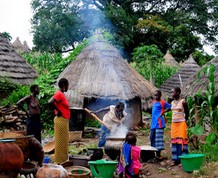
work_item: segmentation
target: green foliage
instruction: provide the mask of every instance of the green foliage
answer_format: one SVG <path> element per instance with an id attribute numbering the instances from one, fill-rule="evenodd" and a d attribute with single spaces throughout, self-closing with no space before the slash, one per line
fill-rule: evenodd
<path id="1" fill-rule="evenodd" d="M 196 50 L 193 54 L 192 53 L 193 57 L 198 64 L 200 65 L 198 66 L 202 66 L 212 59 L 214 58 L 214 56 L 206 54 L 202 51 Z"/>
<path id="2" fill-rule="evenodd" d="M 62 52 L 62 50 L 66 50 L 69 46 L 74 47 L 74 43 L 82 41 L 84 35 L 82 29 L 79 28 L 80 21 L 80 17 L 78 14 L 78 10 L 75 5 L 75 3 L 72 3 L 68 0 L 52 0 L 54 1 L 46 0 L 32 0 L 31 4 L 33 11 L 32 25 L 33 37 L 33 41 L 35 45 L 35 50 L 45 51 L 50 52 Z"/>
<path id="3" fill-rule="evenodd" d="M 19 100 L 25 96 L 25 94 L 30 93 L 30 91 L 29 86 L 15 85 L 16 87 L 16 91 L 14 87 L 14 89 L 11 93 L 7 98 L 2 100 L 1 103 L 1 105 L 6 105 L 4 104 L 10 103 L 12 105 L 14 104 Z"/>
<path id="4" fill-rule="evenodd" d="M 0 78 L 0 89 L 1 97 L 5 97 L 11 94 L 12 91 L 16 89 L 17 85 L 13 83 L 9 82 L 11 81 L 5 78 Z"/>
<path id="5" fill-rule="evenodd" d="M 10 42 L 12 38 L 10 34 L 7 32 L 3 32 L 0 34 Z"/>
<path id="6" fill-rule="evenodd" d="M 188 103 L 190 110 L 190 117 L 188 121 L 189 129 L 189 139 L 193 135 L 200 136 L 205 133 L 205 128 L 202 126 L 206 124 L 211 128 L 211 132 L 207 137 L 205 141 L 206 143 L 201 145 L 199 141 L 198 143 L 199 151 L 203 152 L 206 156 L 207 159 L 211 161 L 216 161 L 218 160 L 218 156 L 215 156 L 218 150 L 218 144 L 217 140 L 218 136 L 218 107 L 216 106 L 214 101 L 215 87 L 214 75 L 215 71 L 215 66 L 216 65 L 212 64 L 211 65 L 206 67 L 201 71 L 199 73 L 199 77 L 202 71 L 203 73 L 204 71 L 204 75 L 208 77 L 209 83 L 206 91 L 201 91 L 196 94 L 194 98 L 189 97 L 188 99 Z M 197 114 L 200 118 L 200 122 L 199 123 L 195 125 L 195 118 Z M 199 111 L 199 113 L 194 112 L 196 107 Z"/>
<path id="7" fill-rule="evenodd" d="M 85 127 L 88 126 L 88 127 L 92 127 L 99 128 L 101 125 L 99 122 L 91 118 L 87 118 L 85 121 Z"/>
<path id="8" fill-rule="evenodd" d="M 125 53 L 126 51 L 129 55 L 135 47 L 142 43 L 146 45 L 156 44 L 164 54 L 167 50 L 172 50 L 173 56 L 181 60 L 186 58 L 197 49 L 202 49 L 202 44 L 208 43 L 216 41 L 217 29 L 217 1 L 215 0 L 210 1 L 202 0 L 189 1 L 181 0 L 151 1 L 146 0 L 134 1 L 125 0 L 121 1 L 109 0 L 95 0 L 91 1 L 83 0 L 82 1 L 86 7 L 94 6 L 99 10 L 103 11 L 110 20 L 112 25 L 104 26 L 107 28 L 115 35 L 116 40 L 125 46 Z M 204 37 L 204 41 L 200 40 L 199 35 L 200 34 Z"/>
<path id="9" fill-rule="evenodd" d="M 32 52 L 30 53 L 26 53 L 22 55 L 23 58 L 36 69 L 39 75 L 42 74 L 48 73 L 53 68 L 55 64 L 59 63 L 62 59 L 62 58 L 61 54 L 57 53 L 49 54 L 51 53 L 42 52 L 44 53 Z"/>
<path id="10" fill-rule="evenodd" d="M 206 160 L 211 162 L 213 161 L 217 161 L 218 159 L 218 154 L 217 156 L 218 148 L 217 135 L 213 133 L 211 133 L 207 136 L 205 144 L 200 146 L 199 150 L 197 151 L 203 153 L 204 153 L 206 158 Z"/>
<path id="11" fill-rule="evenodd" d="M 196 94 L 195 93 L 195 98 L 188 97 L 188 103 L 190 110 L 190 119 L 189 123 L 191 124 L 195 122 L 192 121 L 194 120 L 196 115 L 194 107 L 198 108 L 199 112 L 198 115 L 200 116 L 200 120 L 199 125 L 201 126 L 195 126 L 194 124 L 194 128 L 190 127 L 191 131 L 194 131 L 200 133 L 202 133 L 198 131 L 203 129 L 201 127 L 203 123 L 204 123 L 208 124 L 212 129 L 212 131 L 216 133 L 218 136 L 218 109 L 214 102 L 215 98 L 214 93 L 215 95 L 215 83 L 214 78 L 215 66 L 214 64 L 210 64 L 212 65 L 206 67 L 201 71 L 199 73 L 199 77 L 202 71 L 203 73 L 204 71 L 204 75 L 208 77 L 209 83 L 207 87 L 207 91 L 201 91 Z"/>
<path id="12" fill-rule="evenodd" d="M 142 46 L 135 49 L 134 48 L 133 57 L 133 62 L 129 64 L 135 69 L 146 79 L 151 81 L 151 77 L 152 75 L 152 80 L 154 80 L 154 84 L 157 88 L 158 87 L 167 79 L 174 73 L 176 73 L 177 69 L 178 68 L 167 66 L 162 64 L 163 60 L 162 56 L 164 55 L 158 50 L 157 46 L 153 45 L 149 45 L 151 46 Z"/>

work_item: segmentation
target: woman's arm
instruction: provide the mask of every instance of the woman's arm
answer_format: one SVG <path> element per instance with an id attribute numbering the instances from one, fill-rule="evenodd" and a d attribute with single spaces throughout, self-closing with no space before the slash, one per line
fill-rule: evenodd
<path id="1" fill-rule="evenodd" d="M 53 110 L 57 110 L 57 114 L 55 114 L 59 117 L 63 115 L 62 114 L 61 111 L 57 108 L 55 104 L 56 100 L 56 99 L 52 97 L 49 101 L 48 103 L 51 109 Z"/>
<path id="2" fill-rule="evenodd" d="M 95 113 L 93 114 L 97 113 L 108 110 L 110 110 L 110 106 L 103 108 L 96 111 L 92 111 L 92 113 Z"/>
<path id="3" fill-rule="evenodd" d="M 23 106 L 24 103 L 29 103 L 31 98 L 31 96 L 29 95 L 21 99 L 16 103 L 18 107 L 19 109 L 20 107 L 23 111 L 27 112 Z"/>
<path id="4" fill-rule="evenodd" d="M 189 111 L 188 106 L 186 101 L 184 100 L 183 104 L 182 102 L 184 109 L 186 122 L 188 119 L 189 115 Z"/>

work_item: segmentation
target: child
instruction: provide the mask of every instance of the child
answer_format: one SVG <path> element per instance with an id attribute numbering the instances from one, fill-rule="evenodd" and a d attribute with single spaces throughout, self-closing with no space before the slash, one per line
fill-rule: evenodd
<path id="1" fill-rule="evenodd" d="M 125 178 L 139 178 L 139 170 L 141 167 L 141 165 L 139 161 L 141 150 L 136 144 L 137 141 L 136 136 L 134 133 L 128 132 L 125 138 L 125 142 L 122 147 L 121 150 L 120 159 L 119 163 L 118 168 L 119 177 L 121 178 L 123 177 L 123 173 L 125 174 Z"/>

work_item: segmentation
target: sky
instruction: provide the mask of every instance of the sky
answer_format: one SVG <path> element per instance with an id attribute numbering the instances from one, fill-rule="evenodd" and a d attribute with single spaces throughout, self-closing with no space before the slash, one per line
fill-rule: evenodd
<path id="1" fill-rule="evenodd" d="M 12 39 L 11 42 L 13 43 L 16 39 L 18 36 L 22 44 L 26 40 L 28 45 L 31 49 L 33 45 L 32 38 L 32 34 L 30 34 L 31 26 L 30 20 L 32 16 L 32 12 L 30 4 L 31 0 L 0 0 L 0 32 L 7 32 L 11 35 Z"/>
<path id="2" fill-rule="evenodd" d="M 30 20 L 32 16 L 32 12 L 30 4 L 31 0 L 0 0 L 0 32 L 7 32 L 11 35 L 12 39 L 11 42 L 13 43 L 16 39 L 18 36 L 22 43 L 26 40 L 28 45 L 31 49 L 33 47 L 33 43 L 32 41 L 33 37 L 31 33 L 30 34 L 31 29 L 31 25 Z M 204 46 L 205 51 L 209 54 L 212 55 L 216 55 L 213 51 L 210 46 Z"/>

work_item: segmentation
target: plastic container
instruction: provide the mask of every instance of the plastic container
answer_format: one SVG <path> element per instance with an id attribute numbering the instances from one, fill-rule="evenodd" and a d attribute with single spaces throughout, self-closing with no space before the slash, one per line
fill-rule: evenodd
<path id="1" fill-rule="evenodd" d="M 96 161 L 89 161 L 88 164 L 89 162 L 91 172 L 93 177 L 96 178 L 113 178 L 115 169 L 116 169 L 117 164 L 118 163 L 114 161 L 98 160 Z"/>
<path id="2" fill-rule="evenodd" d="M 44 159 L 43 163 L 50 163 L 51 160 L 49 156 L 46 156 Z"/>
<path id="3" fill-rule="evenodd" d="M 189 172 L 193 172 L 195 170 L 199 170 L 203 163 L 204 157 L 206 155 L 202 154 L 187 154 L 185 155 L 179 156 L 180 160 L 181 160 L 182 166 L 184 170 L 184 171 Z"/>

